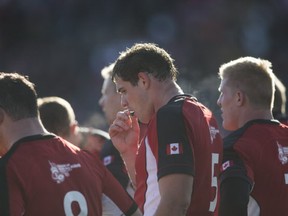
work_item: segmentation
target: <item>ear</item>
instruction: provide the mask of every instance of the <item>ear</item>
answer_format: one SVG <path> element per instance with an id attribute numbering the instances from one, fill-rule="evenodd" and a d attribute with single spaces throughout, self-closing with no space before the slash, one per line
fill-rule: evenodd
<path id="1" fill-rule="evenodd" d="M 138 80 L 138 85 L 146 89 L 149 88 L 151 80 L 150 76 L 145 72 L 139 72 L 138 74 L 139 82 Z"/>
<path id="2" fill-rule="evenodd" d="M 246 100 L 246 96 L 242 91 L 238 90 L 237 90 L 235 94 L 236 98 L 236 104 L 239 106 L 243 106 Z"/>
<path id="3" fill-rule="evenodd" d="M 70 127 L 70 134 L 76 134 L 78 129 L 78 124 L 77 123 L 73 123 Z"/>

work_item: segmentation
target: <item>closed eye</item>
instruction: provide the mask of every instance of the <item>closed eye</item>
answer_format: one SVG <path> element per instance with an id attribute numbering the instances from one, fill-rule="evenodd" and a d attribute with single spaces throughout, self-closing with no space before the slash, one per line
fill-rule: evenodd
<path id="1" fill-rule="evenodd" d="M 125 94 L 126 92 L 127 91 L 122 88 L 120 88 L 116 91 L 120 94 Z"/>

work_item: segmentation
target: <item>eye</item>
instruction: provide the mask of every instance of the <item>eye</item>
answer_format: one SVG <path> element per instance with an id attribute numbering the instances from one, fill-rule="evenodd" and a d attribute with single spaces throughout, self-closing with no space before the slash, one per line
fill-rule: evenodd
<path id="1" fill-rule="evenodd" d="M 126 93 L 126 90 L 125 90 L 121 88 L 122 89 L 118 89 L 118 93 L 121 94 L 121 95 Z"/>

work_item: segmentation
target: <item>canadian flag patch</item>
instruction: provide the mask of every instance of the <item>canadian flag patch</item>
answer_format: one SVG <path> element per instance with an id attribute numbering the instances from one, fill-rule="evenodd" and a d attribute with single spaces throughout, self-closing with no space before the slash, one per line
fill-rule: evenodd
<path id="1" fill-rule="evenodd" d="M 182 154 L 183 152 L 183 148 L 181 143 L 171 143 L 167 145 L 166 150 L 166 154 L 169 155 L 173 155 Z"/>
<path id="2" fill-rule="evenodd" d="M 224 171 L 228 168 L 232 166 L 233 166 L 234 162 L 233 164 L 233 161 L 228 161 L 230 160 L 227 161 L 222 164 L 221 171 Z"/>
<path id="3" fill-rule="evenodd" d="M 103 161 L 104 165 L 106 166 L 112 163 L 113 161 L 113 156 L 110 155 L 105 157 L 104 156 Z"/>

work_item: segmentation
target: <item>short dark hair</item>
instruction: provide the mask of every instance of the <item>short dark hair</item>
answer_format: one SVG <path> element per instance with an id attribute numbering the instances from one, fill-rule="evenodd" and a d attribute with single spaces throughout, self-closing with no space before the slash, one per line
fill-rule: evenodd
<path id="1" fill-rule="evenodd" d="M 73 109 L 69 102 L 64 99 L 60 97 L 55 96 L 52 96 L 48 97 L 39 98 L 38 103 L 40 118 L 44 126 L 48 131 L 61 136 L 69 136 L 70 134 L 70 125 L 76 122 L 75 118 L 75 114 Z"/>
<path id="2" fill-rule="evenodd" d="M 130 48 L 125 51 L 121 53 L 117 60 L 113 69 L 112 80 L 115 80 L 115 76 L 119 77 L 125 81 L 129 81 L 133 86 L 137 85 L 138 81 L 138 72 L 145 72 L 151 74 L 159 80 L 164 80 L 170 78 L 176 81 L 176 79 L 178 72 L 174 64 L 174 61 L 168 53 L 164 49 L 160 48 L 156 44 L 150 43 L 137 43 Z"/>
<path id="3" fill-rule="evenodd" d="M 31 82 L 30 82 L 28 77 L 15 72 L 12 73 L 0 72 L 0 106 L 14 121 L 20 120 L 25 118 L 38 117 L 37 96 L 35 89 L 35 85 Z"/>

